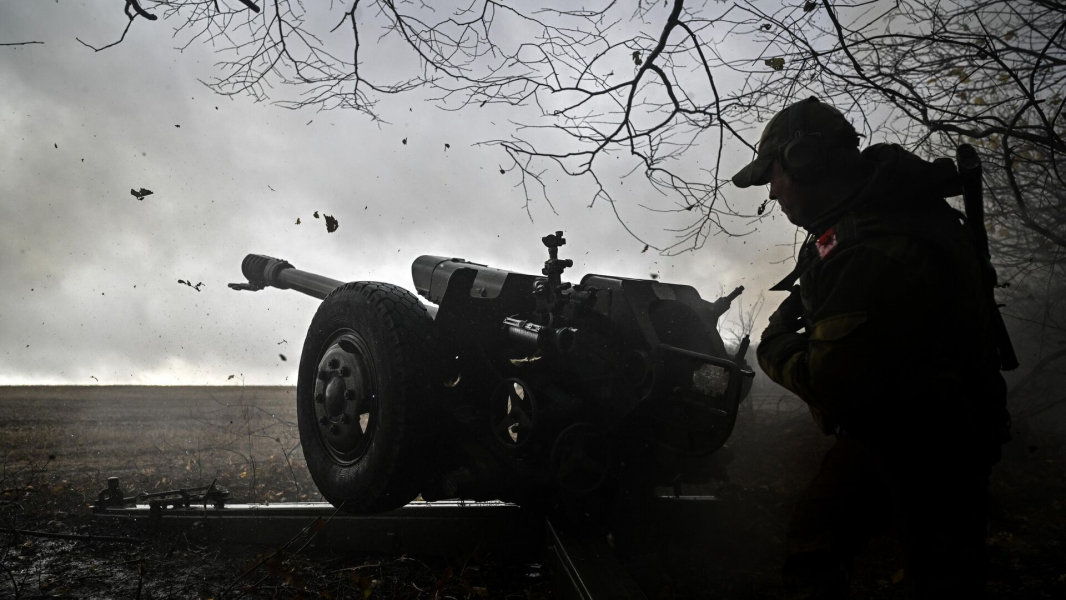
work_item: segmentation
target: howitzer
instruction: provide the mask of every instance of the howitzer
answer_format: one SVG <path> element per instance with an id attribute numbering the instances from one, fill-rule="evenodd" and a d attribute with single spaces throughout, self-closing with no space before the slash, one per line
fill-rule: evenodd
<path id="1" fill-rule="evenodd" d="M 594 274 L 585 275 L 577 285 L 561 281 L 572 261 L 558 258 L 558 249 L 566 243 L 561 231 L 542 239 L 550 254 L 539 276 L 501 270 L 457 258 L 421 256 L 411 265 L 415 289 L 429 304 L 397 285 L 371 282 L 344 283 L 293 268 L 286 260 L 248 254 L 241 268 L 249 282 L 230 285 L 235 289 L 289 288 L 322 299 L 303 344 L 297 383 L 297 415 L 302 448 L 312 477 L 325 499 L 349 512 L 375 512 L 399 507 L 419 495 L 428 500 L 453 498 L 551 504 L 563 498 L 609 498 L 621 488 L 707 481 L 714 473 L 713 453 L 725 443 L 734 427 L 738 405 L 748 393 L 754 372 L 745 364 L 746 338 L 736 355 L 728 356 L 716 324 L 742 289 L 709 303 L 691 286 Z"/>

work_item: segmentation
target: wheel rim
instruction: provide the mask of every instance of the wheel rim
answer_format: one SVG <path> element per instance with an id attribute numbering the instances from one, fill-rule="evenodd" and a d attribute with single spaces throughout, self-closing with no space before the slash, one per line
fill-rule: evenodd
<path id="1" fill-rule="evenodd" d="M 326 452 L 337 464 L 352 464 L 361 458 L 369 446 L 376 420 L 377 402 L 372 365 L 365 342 L 353 331 L 345 330 L 337 333 L 321 354 L 316 370 L 313 403 L 319 437 Z"/>

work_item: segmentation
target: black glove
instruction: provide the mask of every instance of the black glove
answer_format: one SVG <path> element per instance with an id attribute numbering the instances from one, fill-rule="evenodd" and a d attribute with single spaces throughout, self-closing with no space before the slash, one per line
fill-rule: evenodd
<path id="1" fill-rule="evenodd" d="M 774 313 L 770 316 L 768 325 L 762 334 L 761 340 L 764 342 L 785 333 L 796 333 L 806 325 L 803 319 L 803 308 L 799 286 L 793 286 L 789 296 L 782 302 Z"/>

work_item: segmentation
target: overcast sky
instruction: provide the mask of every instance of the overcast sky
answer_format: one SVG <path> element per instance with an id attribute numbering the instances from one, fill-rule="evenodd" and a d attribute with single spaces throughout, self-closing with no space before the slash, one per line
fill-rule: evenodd
<path id="1" fill-rule="evenodd" d="M 557 215 L 545 202 L 533 203 L 527 216 L 515 176 L 499 174 L 500 152 L 474 143 L 509 135 L 505 112 L 446 113 L 417 98 L 391 100 L 382 110 L 390 125 L 379 125 L 354 112 L 289 111 L 270 104 L 217 96 L 197 81 L 214 75 L 212 48 L 200 44 L 178 53 L 171 23 L 137 21 L 121 45 L 96 54 L 74 38 L 100 45 L 115 40 L 125 24 L 120 2 L 60 2 L 0 0 L 0 43 L 41 41 L 45 44 L 0 48 L 0 384 L 225 384 L 232 373 L 250 384 L 295 384 L 300 345 L 318 301 L 290 291 L 234 292 L 225 283 L 241 280 L 240 262 L 249 251 L 285 258 L 298 267 L 338 279 L 387 281 L 411 288 L 410 264 L 421 253 L 457 256 L 511 270 L 538 273 L 546 256 L 539 237 L 563 229 L 569 242 L 560 254 L 576 261 L 569 280 L 593 272 L 645 278 L 655 272 L 665 281 L 694 285 L 708 300 L 740 284 L 749 302 L 789 270 L 790 264 L 772 264 L 790 257 L 794 229 L 778 215 L 745 238 L 713 237 L 702 250 L 674 257 L 658 256 L 625 232 L 605 202 L 589 208 L 587 190 L 561 177 L 548 177 Z M 639 208 L 651 191 L 640 188 L 616 196 L 619 213 L 638 233 L 664 245 L 670 241 L 664 229 L 683 222 Z M 757 205 L 767 194 L 763 188 L 730 191 L 735 201 Z M 750 155 L 738 147 L 725 155 L 730 172 Z M 336 216 L 341 228 L 330 234 L 313 212 Z M 155 192 L 138 202 L 129 189 L 143 187 Z M 769 291 L 763 320 L 781 296 Z M 204 283 L 199 292 L 176 281 L 180 279 Z"/>

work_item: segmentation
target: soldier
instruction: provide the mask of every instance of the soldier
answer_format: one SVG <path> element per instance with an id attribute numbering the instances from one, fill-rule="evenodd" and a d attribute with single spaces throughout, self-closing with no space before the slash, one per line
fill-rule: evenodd
<path id="1" fill-rule="evenodd" d="M 756 158 L 732 178 L 737 187 L 770 184 L 770 194 L 791 222 L 809 232 L 793 272 L 772 289 L 792 292 L 771 317 L 758 346 L 758 362 L 767 375 L 805 400 L 823 433 L 837 437 L 812 484 L 799 501 L 789 522 L 784 577 L 787 598 L 846 598 L 852 562 L 867 540 L 885 525 L 892 524 L 905 554 L 905 584 L 909 598 L 984 597 L 986 514 L 989 474 L 1010 429 L 997 346 L 991 329 L 995 309 L 982 278 L 983 263 L 958 212 L 943 199 L 959 193 L 958 174 L 951 160 L 926 161 L 896 145 L 878 144 L 859 152 L 857 132 L 838 110 L 811 98 L 793 104 L 772 118 L 761 135 Z"/>

